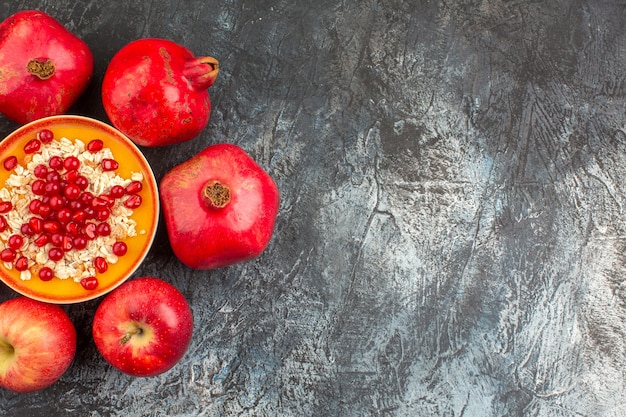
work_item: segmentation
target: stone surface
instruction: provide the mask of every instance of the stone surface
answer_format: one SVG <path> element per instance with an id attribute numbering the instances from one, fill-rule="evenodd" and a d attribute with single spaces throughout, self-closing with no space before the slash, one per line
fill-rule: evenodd
<path id="1" fill-rule="evenodd" d="M 474 1 L 245 1 L 38 1 L 2 2 L 0 19 L 26 7 L 47 11 L 88 42 L 96 57 L 96 77 L 72 112 L 107 120 L 99 100 L 99 86 L 108 61 L 119 48 L 138 37 L 164 37 L 183 43 L 197 54 L 219 58 L 222 70 L 211 92 L 213 111 L 210 124 L 195 141 L 166 149 L 144 149 L 157 177 L 211 143 L 228 142 L 240 145 L 273 175 L 283 195 L 273 242 L 259 259 L 220 270 L 199 272 L 186 268 L 173 256 L 162 226 L 149 257 L 136 275 L 158 275 L 177 286 L 188 298 L 195 316 L 194 338 L 187 354 L 174 370 L 153 379 L 135 379 L 117 372 L 101 359 L 90 336 L 91 318 L 99 300 L 66 307 L 77 327 L 80 338 L 76 360 L 64 377 L 49 389 L 27 396 L 0 391 L 0 415 L 30 416 L 378 416 L 393 417 L 431 416 L 480 417 L 513 416 L 626 416 L 626 257 L 625 205 L 626 177 L 626 7 L 622 1 L 550 1 L 546 2 Z M 0 132 L 7 135 L 15 126 L 0 117 Z M 16 295 L 1 287 L 2 301 Z"/>

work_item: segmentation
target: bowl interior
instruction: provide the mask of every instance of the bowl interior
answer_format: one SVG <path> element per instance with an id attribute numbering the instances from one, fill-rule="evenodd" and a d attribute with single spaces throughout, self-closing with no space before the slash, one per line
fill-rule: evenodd
<path id="1" fill-rule="evenodd" d="M 95 298 L 107 293 L 130 277 L 147 255 L 155 236 L 159 214 L 159 205 L 157 184 L 150 166 L 141 152 L 129 139 L 112 127 L 102 122 L 82 116 L 62 116 L 49 117 L 37 120 L 21 127 L 6 137 L 0 144 L 0 189 L 4 187 L 12 171 L 7 171 L 1 164 L 7 157 L 15 155 L 23 166 L 25 156 L 24 145 L 30 140 L 37 137 L 37 133 L 44 129 L 50 129 L 54 134 L 55 141 L 63 137 L 72 141 L 79 139 L 86 144 L 93 139 L 102 139 L 105 148 L 110 148 L 119 166 L 115 172 L 124 179 L 130 179 L 134 172 L 143 174 L 142 189 L 138 194 L 142 197 L 142 204 L 133 211 L 131 218 L 135 221 L 137 234 L 124 240 L 128 248 L 127 254 L 119 257 L 118 262 L 109 264 L 107 271 L 97 275 L 98 285 L 95 289 L 86 289 L 72 278 L 64 279 L 55 278 L 49 281 L 43 281 L 35 274 L 28 280 L 22 280 L 19 272 L 0 261 L 0 279 L 11 288 L 21 294 L 41 301 L 62 304 L 81 302 Z"/>

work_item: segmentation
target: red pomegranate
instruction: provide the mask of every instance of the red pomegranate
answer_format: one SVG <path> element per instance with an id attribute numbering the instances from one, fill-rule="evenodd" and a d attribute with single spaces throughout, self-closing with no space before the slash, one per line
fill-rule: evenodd
<path id="1" fill-rule="evenodd" d="M 146 38 L 131 42 L 118 51 L 112 59 L 105 73 L 102 88 L 102 97 L 104 109 L 112 124 L 140 146 L 165 146 L 189 140 L 199 135 L 209 121 L 211 107 L 208 89 L 214 82 L 218 74 L 218 61 L 211 57 L 195 57 L 190 50 L 172 41 L 164 39 Z"/>
<path id="2" fill-rule="evenodd" d="M 279 206 L 279 192 L 273 179 L 239 146 L 228 144 L 210 145 L 195 156 L 170 170 L 161 180 L 160 194 L 168 236 L 175 255 L 186 265 L 195 269 L 215 269 L 256 258 L 266 248 L 272 235 Z"/>
<path id="3" fill-rule="evenodd" d="M 0 112 L 13 121 L 23 124 L 43 117 L 65 113 L 84 91 L 92 78 L 93 70 L 93 56 L 87 44 L 72 33 L 50 15 L 40 11 L 29 10 L 15 13 L 0 24 Z"/>

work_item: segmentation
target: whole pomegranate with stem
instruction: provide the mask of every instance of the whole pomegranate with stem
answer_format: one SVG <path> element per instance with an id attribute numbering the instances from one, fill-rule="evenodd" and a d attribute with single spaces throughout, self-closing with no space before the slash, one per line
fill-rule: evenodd
<path id="1" fill-rule="evenodd" d="M 0 112 L 13 121 L 23 124 L 43 117 L 66 113 L 87 87 L 92 77 L 94 64 L 93 55 L 86 43 L 68 30 L 63 25 L 46 13 L 34 10 L 26 10 L 14 14 L 0 24 Z"/>
<path id="2" fill-rule="evenodd" d="M 137 39 L 126 45 L 113 56 L 105 73 L 102 88 L 102 98 L 104 109 L 112 124 L 140 146 L 164 146 L 186 141 L 198 136 L 208 123 L 210 117 L 211 105 L 208 90 L 215 80 L 219 71 L 218 61 L 211 57 L 195 57 L 190 50 L 170 40 L 154 38 Z"/>
<path id="3" fill-rule="evenodd" d="M 195 269 L 214 269 L 253 259 L 262 253 L 271 239 L 279 206 L 279 191 L 271 176 L 242 149 L 235 145 L 223 143 L 209 146 L 188 160 L 170 170 L 161 180 L 160 194 L 168 236 L 175 255 L 186 265 Z"/>

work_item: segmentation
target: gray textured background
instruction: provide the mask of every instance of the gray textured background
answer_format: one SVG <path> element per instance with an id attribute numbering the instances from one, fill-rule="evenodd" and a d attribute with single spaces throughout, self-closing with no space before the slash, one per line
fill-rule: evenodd
<path id="1" fill-rule="evenodd" d="M 191 271 L 176 261 L 161 227 L 156 243 L 137 275 L 157 275 L 173 283 L 188 297 L 196 319 L 191 349 L 175 369 L 154 379 L 133 379 L 111 368 L 100 357 L 90 337 L 91 318 L 99 300 L 66 307 L 78 328 L 80 340 L 75 364 L 54 387 L 29 396 L 0 391 L 0 414 L 26 416 L 394 416 L 494 417 L 499 416 L 626 416 L 626 221 L 626 85 L 626 4 L 623 0 L 524 2 L 490 0 L 444 1 L 289 1 L 245 0 L 213 1 L 42 0 L 2 2 L 0 19 L 26 7 L 47 11 L 88 42 L 96 56 L 96 76 L 89 90 L 72 111 L 105 120 L 98 92 L 107 62 L 121 46 L 139 37 L 165 37 L 184 44 L 198 54 L 219 58 L 222 72 L 210 92 L 214 109 L 209 127 L 195 141 L 165 149 L 144 149 L 158 177 L 212 142 L 238 143 L 275 177 L 283 196 L 274 238 L 266 252 L 253 262 L 210 272 Z M 16 126 L 0 118 L 0 131 L 6 135 Z M 0 298 L 15 296 L 3 286 Z"/>

